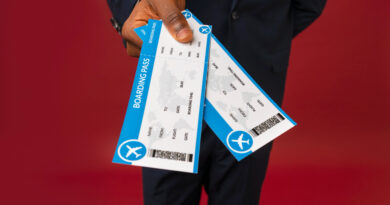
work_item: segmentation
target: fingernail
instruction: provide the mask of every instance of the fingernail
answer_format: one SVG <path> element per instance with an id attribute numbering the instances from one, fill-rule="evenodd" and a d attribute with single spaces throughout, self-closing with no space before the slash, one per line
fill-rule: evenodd
<path id="1" fill-rule="evenodd" d="M 192 31 L 191 30 L 187 28 L 185 28 L 181 29 L 178 33 L 177 31 L 176 37 L 178 41 L 187 41 L 191 40 L 192 35 Z"/>

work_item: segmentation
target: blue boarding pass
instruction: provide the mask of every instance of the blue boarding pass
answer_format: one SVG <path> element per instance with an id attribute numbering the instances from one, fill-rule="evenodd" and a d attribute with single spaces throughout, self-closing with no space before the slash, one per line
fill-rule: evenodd
<path id="1" fill-rule="evenodd" d="M 243 159 L 249 155 L 296 125 L 296 124 L 264 91 L 226 49 L 213 34 L 210 41 L 210 52 L 206 91 L 206 105 L 204 113 L 204 119 L 209 126 L 232 154 L 239 161 Z M 186 10 L 182 12 L 190 25 L 203 25 L 190 11 Z M 143 39 L 148 31 L 149 25 L 147 25 L 136 29 L 137 34 Z"/>
<path id="2" fill-rule="evenodd" d="M 183 44 L 174 40 L 160 20 L 149 20 L 147 32 L 140 30 L 136 33 L 143 33 L 143 44 L 124 121 L 113 161 L 117 163 L 178 171 L 193 173 L 197 173 L 198 169 L 199 151 L 204 105 L 211 32 L 211 26 L 196 24 L 190 25 L 193 29 L 194 39 L 191 43 Z"/>

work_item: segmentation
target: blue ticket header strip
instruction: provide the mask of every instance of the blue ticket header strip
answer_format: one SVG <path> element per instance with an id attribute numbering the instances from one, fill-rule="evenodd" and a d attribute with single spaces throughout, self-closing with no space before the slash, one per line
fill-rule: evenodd
<path id="1" fill-rule="evenodd" d="M 124 121 L 118 142 L 115 154 L 112 162 L 117 163 L 128 164 L 132 164 L 130 161 L 124 160 L 119 156 L 119 146 L 124 142 L 128 140 L 134 139 L 138 139 L 144 112 L 146 102 L 146 98 L 148 94 L 149 87 L 154 65 L 154 56 L 156 55 L 157 49 L 158 41 L 160 34 L 162 24 L 157 22 L 153 22 L 150 26 L 150 32 L 148 36 L 149 37 L 148 41 L 144 41 L 141 51 L 136 72 L 134 79 L 131 93 Z"/>

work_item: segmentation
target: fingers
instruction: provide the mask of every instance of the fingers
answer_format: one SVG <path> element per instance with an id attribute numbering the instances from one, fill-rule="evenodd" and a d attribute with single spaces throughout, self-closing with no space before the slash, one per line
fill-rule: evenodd
<path id="1" fill-rule="evenodd" d="M 128 41 L 126 41 L 126 47 L 127 55 L 134 57 L 139 57 L 141 49 L 137 46 Z"/>
<path id="2" fill-rule="evenodd" d="M 125 22 L 122 29 L 122 33 L 121 33 L 124 40 L 128 41 L 126 42 L 131 42 L 132 45 L 137 47 L 140 48 L 142 47 L 142 41 L 139 36 L 135 33 L 134 29 L 142 26 L 147 24 L 146 22 L 140 21 L 133 22 L 129 20 Z"/>
<path id="3" fill-rule="evenodd" d="M 129 56 L 138 57 L 142 46 L 142 41 L 136 33 L 135 34 L 134 28 L 137 28 L 136 25 L 132 24 L 126 25 L 126 21 L 122 29 L 122 36 L 123 38 L 126 42 L 126 49 L 127 53 Z M 146 24 L 147 23 L 143 24 L 146 25 Z"/>
<path id="4" fill-rule="evenodd" d="M 174 1 L 149 0 L 149 1 L 154 8 L 162 19 L 168 30 L 175 39 L 180 42 L 185 43 L 191 41 L 193 37 L 192 31 L 185 18 L 181 13 L 180 9 L 178 7 Z"/>
<path id="5" fill-rule="evenodd" d="M 143 43 L 139 36 L 135 33 L 134 29 L 142 26 L 147 24 L 148 19 L 157 19 L 161 18 L 166 26 L 168 30 L 175 39 L 180 42 L 185 43 L 191 41 L 193 37 L 192 31 L 187 22 L 185 18 L 181 13 L 179 8 L 185 8 L 185 1 L 165 0 L 143 0 L 136 5 L 128 19 L 125 22 L 123 26 L 121 35 L 126 42 L 126 50 L 128 55 L 136 57 L 140 56 L 140 51 Z"/>
<path id="6" fill-rule="evenodd" d="M 128 55 L 131 56 L 135 57 L 139 57 L 141 48 L 142 46 L 142 41 L 139 36 L 135 33 L 134 29 L 143 26 L 147 24 L 146 20 L 139 19 L 135 20 L 132 19 L 134 18 L 129 18 L 124 24 L 122 30 L 122 34 L 121 32 L 122 37 L 126 42 L 126 50 Z"/>
<path id="7" fill-rule="evenodd" d="M 149 4 L 143 1 L 137 4 L 136 4 L 133 10 L 128 19 L 124 22 L 121 33 L 122 37 L 126 42 L 126 48 L 127 54 L 134 57 L 138 57 L 143 43 L 139 36 L 135 33 L 134 29 L 142 26 L 146 25 L 149 18 L 153 16 L 148 8 Z"/>

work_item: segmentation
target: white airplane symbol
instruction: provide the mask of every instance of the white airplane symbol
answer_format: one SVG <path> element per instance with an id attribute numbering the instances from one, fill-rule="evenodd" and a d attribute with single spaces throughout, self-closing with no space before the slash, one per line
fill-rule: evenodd
<path id="1" fill-rule="evenodd" d="M 208 28 L 202 28 L 202 32 L 208 32 Z"/>
<path id="2" fill-rule="evenodd" d="M 131 154 L 135 154 L 136 156 L 137 159 L 141 154 L 137 154 L 139 153 L 135 152 L 143 147 L 137 147 L 133 148 L 127 145 L 126 146 L 128 149 L 128 151 L 126 155 L 126 158 L 130 156 Z"/>
<path id="3" fill-rule="evenodd" d="M 232 140 L 232 141 L 237 143 L 241 149 L 242 151 L 243 147 L 243 143 L 249 144 L 249 139 L 247 140 L 242 140 L 244 134 L 241 134 L 236 140 Z"/>

